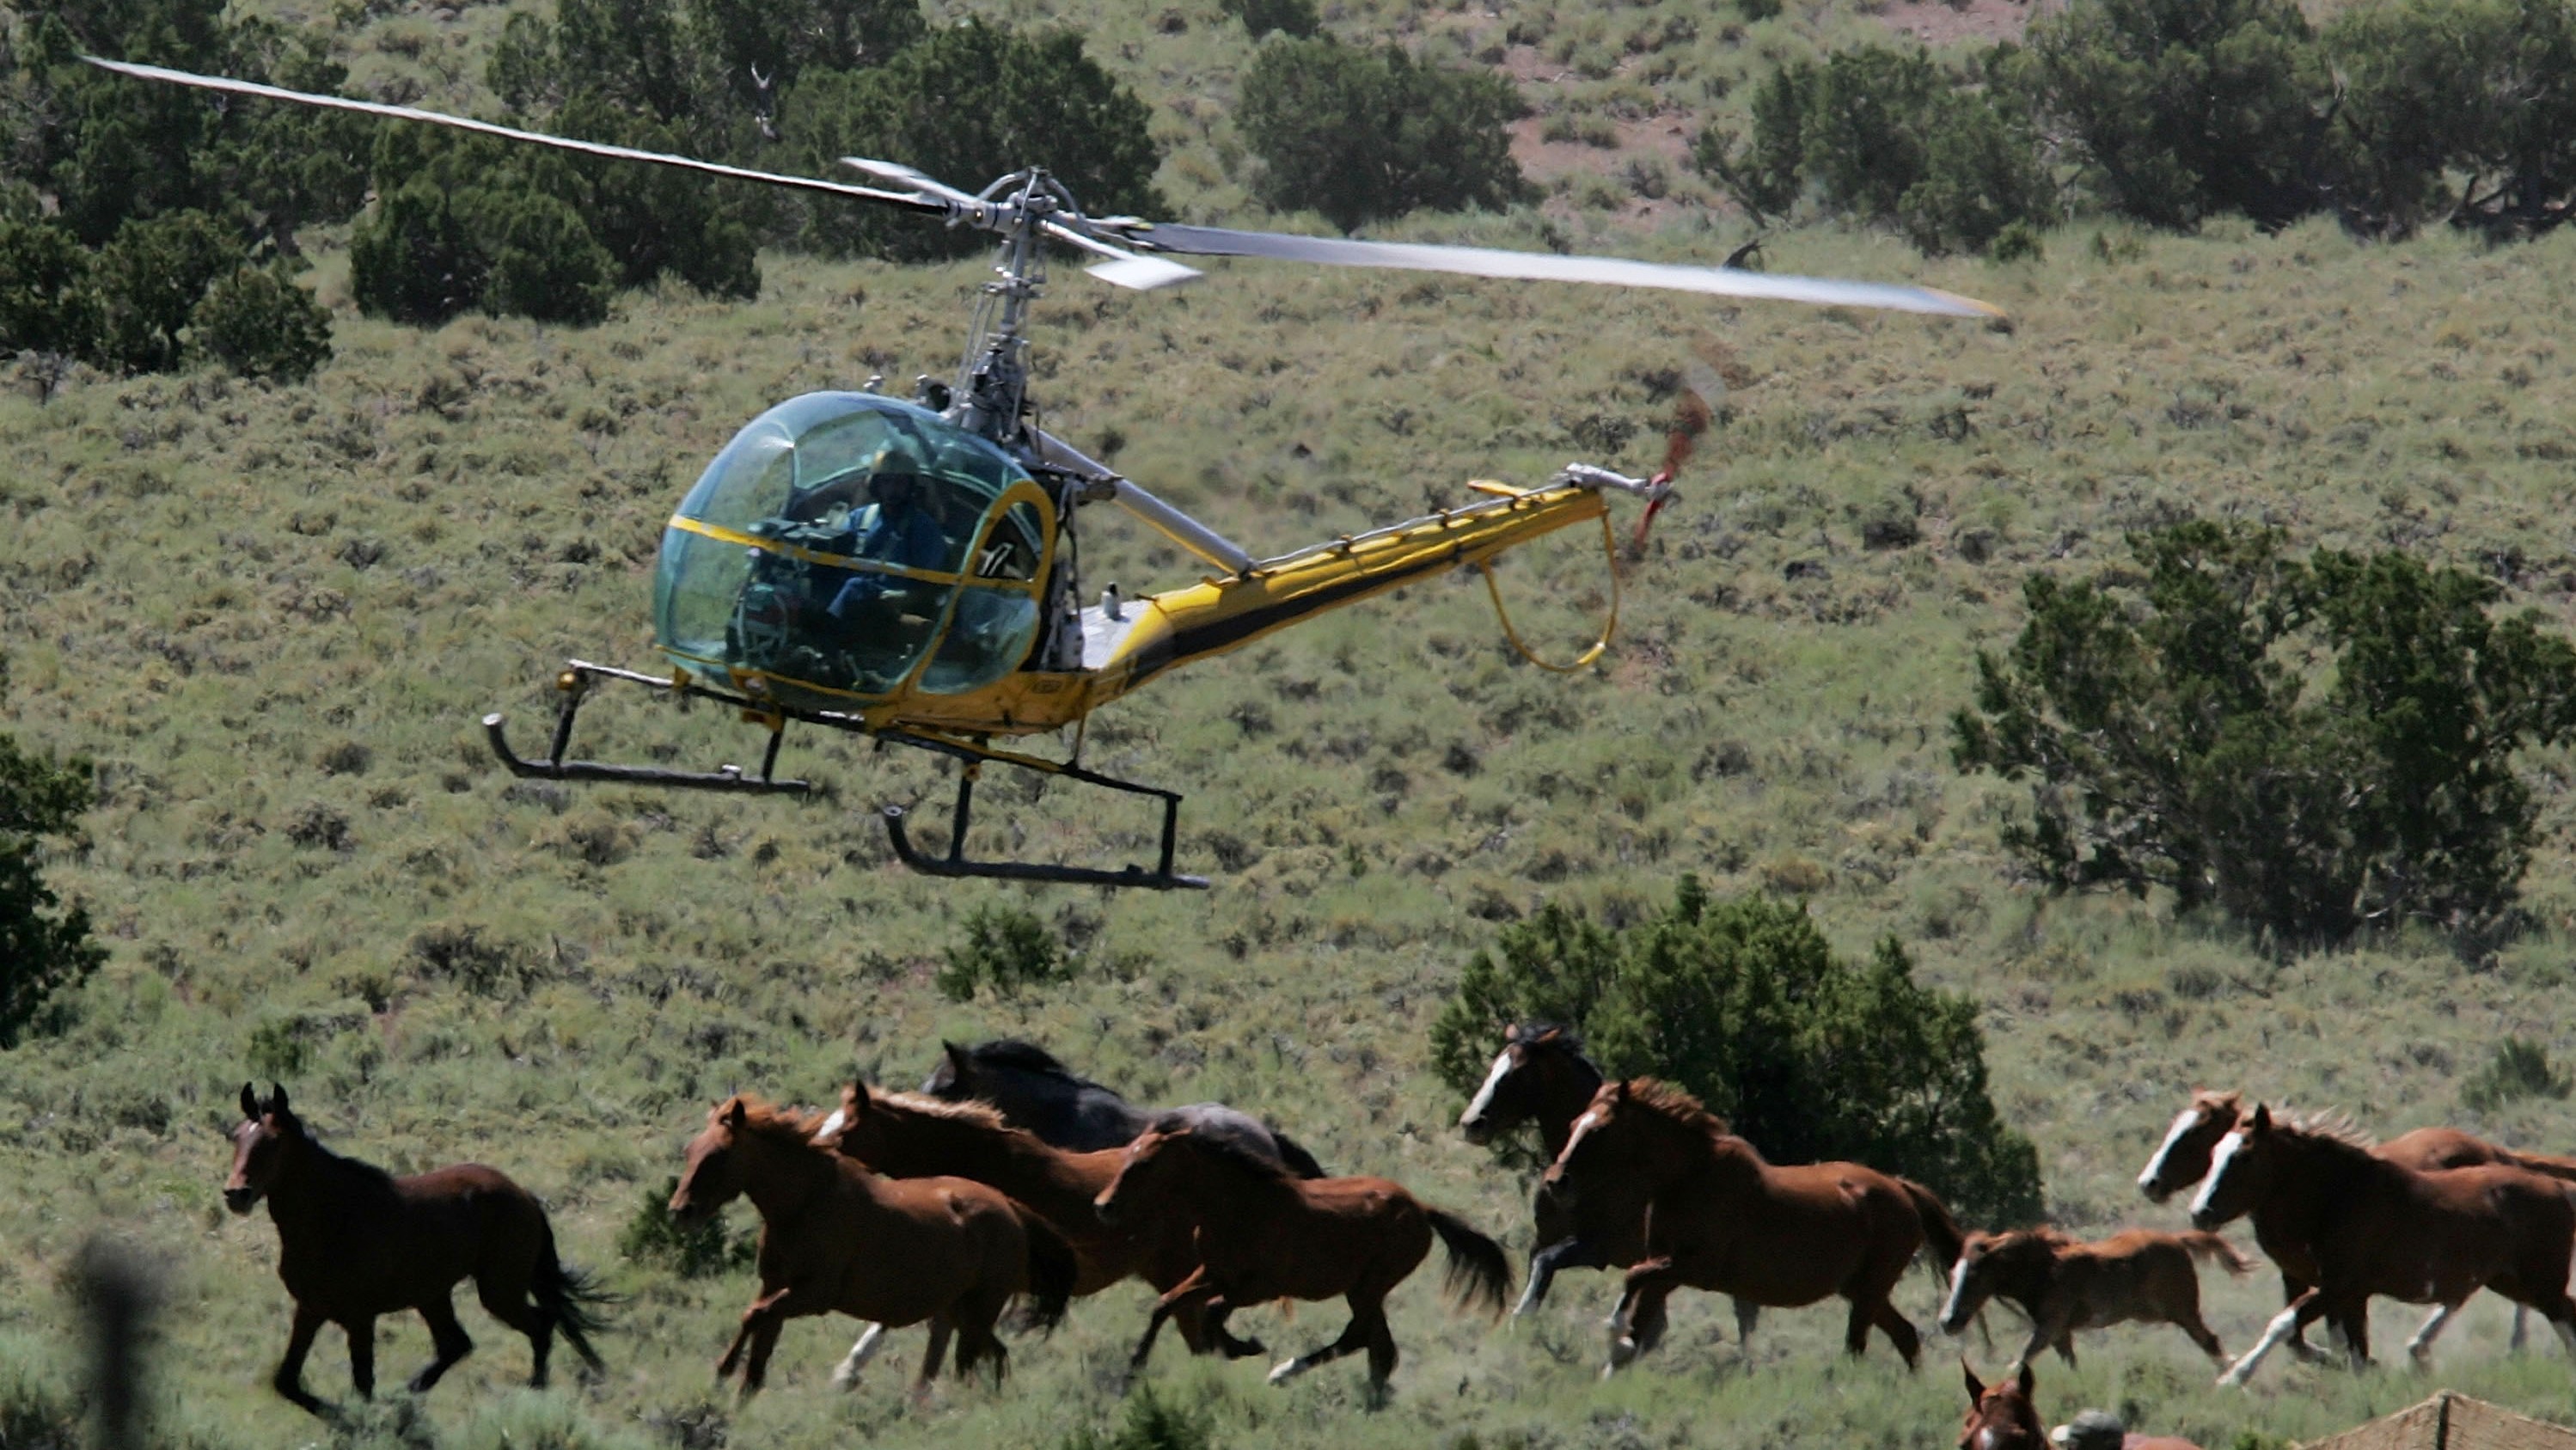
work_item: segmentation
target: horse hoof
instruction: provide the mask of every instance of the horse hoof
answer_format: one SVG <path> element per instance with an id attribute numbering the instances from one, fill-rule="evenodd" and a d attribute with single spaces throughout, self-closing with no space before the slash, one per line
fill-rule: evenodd
<path id="1" fill-rule="evenodd" d="M 1301 1367 L 1298 1361 L 1292 1359 L 1277 1364 L 1268 1374 L 1267 1383 L 1274 1386 L 1282 1384 L 1300 1372 Z"/>

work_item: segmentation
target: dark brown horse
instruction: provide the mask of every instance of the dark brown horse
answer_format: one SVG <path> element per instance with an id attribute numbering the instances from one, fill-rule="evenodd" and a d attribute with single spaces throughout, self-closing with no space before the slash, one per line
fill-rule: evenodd
<path id="1" fill-rule="evenodd" d="M 943 1057 L 920 1088 L 924 1095 L 950 1102 L 984 1101 L 998 1110 L 1006 1121 L 1055 1146 L 1077 1151 L 1123 1148 L 1160 1119 L 1175 1115 L 1207 1136 L 1229 1140 L 1258 1156 L 1274 1158 L 1299 1177 L 1320 1178 L 1326 1173 L 1310 1153 L 1278 1128 L 1220 1103 L 1202 1103 L 1167 1109 L 1140 1107 L 1110 1088 L 1079 1075 L 1039 1045 L 1018 1039 L 998 1039 L 966 1046 L 943 1041 Z"/>
<path id="2" fill-rule="evenodd" d="M 2195 1443 L 2179 1438 L 2120 1433 L 2111 1434 L 2108 1446 L 2096 1446 L 2086 1435 L 2067 1433 L 2061 1442 L 2044 1431 L 2033 1401 L 2035 1373 L 2025 1358 L 2015 1380 L 1988 1388 L 1962 1360 L 1962 1372 L 1971 1404 L 1958 1442 L 1959 1450 L 2049 1450 L 2053 1442 L 2068 1450 L 2201 1450 Z M 2081 1418 L 2066 1431 L 2074 1431 L 2085 1423 Z"/>
<path id="3" fill-rule="evenodd" d="M 1125 1148 L 1079 1153 L 1063 1151 L 1005 1123 L 998 1111 L 979 1101 L 951 1102 L 920 1095 L 887 1093 L 854 1083 L 844 1088 L 840 1106 L 818 1126 L 814 1137 L 889 1177 L 912 1178 L 944 1175 L 966 1178 L 994 1187 L 1043 1218 L 1069 1241 L 1080 1266 L 1072 1293 L 1086 1297 L 1128 1277 L 1141 1277 L 1162 1293 L 1181 1283 L 1200 1263 L 1191 1225 L 1178 1215 L 1115 1229 L 1101 1222 L 1093 1203 L 1118 1175 Z M 834 1382 L 846 1386 L 876 1349 L 883 1326 L 871 1326 L 835 1373 Z M 1197 1317 L 1185 1314 L 1176 1324 L 1195 1353 L 1205 1344 Z"/>
<path id="4" fill-rule="evenodd" d="M 1140 1136 L 1125 1151 L 1120 1173 L 1097 1198 L 1097 1213 L 1111 1225 L 1178 1220 L 1192 1225 L 1202 1262 L 1159 1299 L 1130 1361 L 1131 1375 L 1144 1364 L 1164 1320 L 1186 1305 L 1198 1308 L 1209 1335 L 1229 1358 L 1265 1353 L 1262 1344 L 1232 1336 L 1223 1323 L 1234 1307 L 1280 1299 L 1346 1299 L 1352 1318 L 1336 1342 L 1273 1367 L 1273 1385 L 1346 1354 L 1367 1350 L 1371 1396 L 1382 1395 L 1399 1356 L 1382 1308 L 1386 1298 L 1426 1257 L 1435 1233 L 1449 1251 L 1446 1286 L 1462 1305 L 1481 1305 L 1499 1314 L 1510 1286 L 1510 1270 L 1502 1248 L 1462 1220 L 1421 1203 L 1397 1183 L 1374 1177 L 1303 1179 L 1231 1142 L 1208 1136 L 1173 1118 Z"/>
<path id="5" fill-rule="evenodd" d="M 1838 1294 L 1850 1302 L 1846 1349 L 1859 1355 L 1873 1325 L 1887 1336 L 1910 1367 L 1918 1360 L 1919 1335 L 1888 1298 L 1891 1289 L 1928 1240 L 1945 1263 L 1954 1261 L 1965 1237 L 1941 1202 L 1921 1185 L 1850 1162 L 1776 1167 L 1688 1094 L 1651 1078 L 1607 1084 L 1581 1116 L 1546 1181 L 1577 1200 L 1642 1184 L 1648 1195 L 1647 1257 L 1629 1268 L 1621 1301 L 1610 1322 L 1611 1353 L 1606 1375 L 1655 1345 L 1665 1327 L 1665 1301 L 1680 1286 L 1716 1290 L 1771 1307 L 1801 1307 Z"/>
<path id="6" fill-rule="evenodd" d="M 2071 1332 L 2126 1322 L 2169 1323 L 2181 1328 L 2211 1359 L 2224 1361 L 2220 1342 L 2201 1317 L 2195 1258 L 2214 1261 L 2239 1277 L 2251 1270 L 2251 1263 L 2217 1234 L 2130 1230 L 2087 1244 L 2051 1227 L 1995 1233 L 1971 1232 L 1951 1274 L 1951 1288 L 1941 1318 L 1942 1329 L 1956 1335 L 1990 1296 L 2019 1305 L 2033 1326 L 2020 1360 L 2024 1363 L 2050 1345 L 2070 1367 L 2076 1364 Z"/>
<path id="7" fill-rule="evenodd" d="M 2190 1212 L 2196 1228 L 2211 1229 L 2251 1212 L 2271 1215 L 2314 1254 L 2314 1285 L 2272 1320 L 2262 1340 L 2222 1376 L 2221 1384 L 2243 1384 L 2270 1350 L 2308 1323 L 2322 1317 L 2342 1338 L 2356 1367 L 2368 1363 L 2367 1301 L 2374 1295 L 2439 1306 L 2409 1347 L 2420 1363 L 2432 1338 L 2461 1304 L 2483 1287 L 2544 1314 L 2576 1353 L 2576 1302 L 2566 1293 L 2571 1251 L 2576 1249 L 2576 1202 L 2563 1182 L 2522 1168 L 2493 1166 L 2422 1172 L 2387 1160 L 2349 1132 L 2272 1115 L 2258 1104 L 2251 1117 L 2221 1140 Z"/>
<path id="8" fill-rule="evenodd" d="M 321 1325 L 336 1322 L 347 1335 L 352 1382 L 361 1397 L 371 1396 L 374 1380 L 374 1324 L 378 1316 L 416 1309 L 432 1332 L 435 1359 L 408 1382 L 413 1393 L 425 1392 L 474 1347 L 451 1307 L 454 1285 L 471 1275 L 485 1310 L 531 1341 L 533 1386 L 545 1386 L 551 1339 L 556 1330 L 595 1371 L 601 1364 L 587 1337 L 602 1327 L 596 1310 L 610 1301 L 587 1276 L 560 1263 L 545 1212 L 535 1198 L 496 1169 L 469 1163 L 400 1178 L 322 1147 L 293 1113 L 282 1085 L 263 1104 L 246 1082 L 239 1097 L 244 1119 L 231 1133 L 234 1161 L 222 1195 L 234 1214 L 247 1214 L 264 1197 L 280 1237 L 279 1273 L 295 1303 L 289 1345 L 271 1381 L 278 1393 L 311 1413 L 328 1414 L 328 1406 L 301 1386 L 301 1370 Z"/>
<path id="9" fill-rule="evenodd" d="M 2140 1189 L 2152 1202 L 2163 1203 L 2174 1193 L 2204 1178 L 2217 1144 L 2240 1124 L 2244 1112 L 2240 1093 L 2200 1090 L 2175 1118 L 2165 1138 L 2138 1177 Z M 2372 1148 L 2378 1156 L 2421 1172 L 2494 1165 L 2518 1167 L 2576 1183 L 2576 1159 L 2510 1150 L 2455 1129 L 2434 1127 L 2410 1131 Z M 2285 1303 L 2294 1301 L 2314 1282 L 2313 1254 L 2278 1218 L 2258 1212 L 2253 1219 L 2258 1243 L 2281 1270 Z M 2324 1357 L 2296 1333 L 2286 1345 L 2295 1355 L 2312 1360 Z M 2526 1311 L 2516 1306 L 2511 1343 L 2518 1350 L 2524 1342 Z"/>
<path id="10" fill-rule="evenodd" d="M 898 1180 L 874 1174 L 856 1160 L 810 1141 L 820 1120 L 737 1095 L 711 1109 L 706 1127 L 691 1144 L 670 1212 L 685 1221 L 711 1216 L 737 1195 L 750 1197 L 764 1222 L 756 1263 L 762 1287 L 717 1368 L 721 1378 L 741 1367 L 743 1398 L 761 1388 L 768 1360 L 786 1319 L 838 1311 L 897 1328 L 928 1320 L 930 1340 L 915 1392 L 935 1379 L 953 1331 L 961 1375 L 989 1360 L 997 1383 L 1007 1372 L 1007 1353 L 993 1328 L 1012 1299 L 1027 1294 L 1030 1324 L 1047 1330 L 1060 1321 L 1078 1270 L 1071 1248 L 1042 1219 L 986 1185 L 955 1177 Z"/>
<path id="11" fill-rule="evenodd" d="M 1544 1163 L 1553 1163 L 1563 1150 L 1575 1121 L 1606 1079 L 1569 1028 L 1534 1023 L 1514 1027 L 1457 1125 L 1470 1144 L 1486 1145 L 1530 1123 L 1538 1132 Z M 1525 1315 L 1543 1302 L 1556 1272 L 1571 1268 L 1625 1268 L 1645 1255 L 1645 1196 L 1641 1186 L 1625 1190 L 1610 1184 L 1578 1205 L 1569 1203 L 1542 1180 L 1532 1199 L 1534 1234 L 1528 1281 L 1513 1316 Z M 1740 1338 L 1748 1342 L 1759 1316 L 1759 1306 L 1739 1298 L 1733 1302 Z"/>

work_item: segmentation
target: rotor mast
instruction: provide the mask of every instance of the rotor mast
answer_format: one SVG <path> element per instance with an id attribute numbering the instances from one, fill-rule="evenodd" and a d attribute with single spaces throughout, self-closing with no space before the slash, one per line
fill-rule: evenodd
<path id="1" fill-rule="evenodd" d="M 1029 305 L 1043 294 L 1047 272 L 1040 232 L 1059 209 L 1072 210 L 1071 200 L 1042 168 L 1029 168 L 997 180 L 976 200 L 990 203 L 998 194 L 1009 198 L 995 219 L 1003 223 L 994 268 L 996 279 L 983 284 L 960 367 L 954 397 L 947 410 L 953 422 L 1010 449 L 1025 446 L 1019 435 L 1027 382 L 1025 322 Z"/>

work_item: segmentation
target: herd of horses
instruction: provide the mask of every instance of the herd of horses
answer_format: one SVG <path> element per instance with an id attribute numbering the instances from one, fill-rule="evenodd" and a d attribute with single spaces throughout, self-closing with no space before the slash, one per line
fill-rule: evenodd
<path id="1" fill-rule="evenodd" d="M 2436 1307 L 2408 1348 L 2418 1362 L 2458 1307 L 2483 1287 L 2544 1316 L 2576 1354 L 2576 1305 L 2566 1287 L 2576 1236 L 2576 1160 L 2513 1152 L 2451 1130 L 2426 1130 L 2374 1146 L 2349 1127 L 2203 1091 L 2179 1114 L 2138 1180 L 2157 1203 L 2197 1182 L 2187 1233 L 2135 1228 L 2088 1244 L 2049 1227 L 1969 1232 L 1924 1185 L 1854 1162 L 1776 1165 L 1685 1092 L 1650 1078 L 1607 1079 L 1563 1027 L 1513 1028 L 1458 1124 L 1468 1142 L 1488 1144 L 1533 1127 L 1549 1164 L 1536 1189 L 1526 1315 L 1564 1268 L 1624 1269 L 1604 1375 L 1657 1347 L 1677 1288 L 1728 1294 L 1747 1344 L 1763 1309 L 1846 1301 L 1846 1349 L 1858 1356 L 1876 1329 L 1913 1368 L 1922 1343 L 1890 1293 L 1918 1257 L 1945 1283 L 1941 1328 L 1959 1334 L 1992 1299 L 2017 1307 L 2032 1325 L 2016 1379 L 1988 1388 L 1971 1371 L 1965 1448 L 2009 1450 L 2036 1428 L 2031 1360 L 2051 1348 L 2072 1366 L 2075 1332 L 2125 1322 L 2173 1323 L 2218 1364 L 2225 1352 L 2199 1313 L 2199 1261 L 2244 1275 L 2252 1264 L 2214 1230 L 2244 1216 L 2283 1277 L 2287 1306 L 2220 1383 L 2242 1383 L 2275 1347 L 2322 1359 L 2302 1336 L 2321 1319 L 2357 1366 L 2368 1362 L 2367 1301 L 2377 1295 Z M 1226 1323 L 1234 1309 L 1275 1301 L 1344 1299 L 1351 1317 L 1336 1340 L 1273 1367 L 1273 1384 L 1345 1355 L 1365 1354 L 1371 1400 L 1382 1398 L 1398 1359 L 1384 1301 L 1442 1243 L 1452 1303 L 1500 1314 L 1513 1271 L 1498 1242 L 1385 1178 L 1334 1176 L 1277 1127 L 1223 1105 L 1142 1109 L 1023 1041 L 949 1046 L 919 1093 L 848 1084 L 831 1110 L 790 1109 L 738 1093 L 713 1106 L 688 1148 L 670 1214 L 697 1222 L 746 1197 L 761 1216 L 757 1292 L 717 1369 L 757 1392 L 786 1320 L 839 1312 L 868 1323 L 832 1379 L 849 1385 L 894 1328 L 928 1328 L 915 1393 L 927 1391 L 955 1340 L 957 1372 L 1006 1373 L 1003 1321 L 1041 1333 L 1062 1321 L 1071 1300 L 1136 1277 L 1158 1294 L 1128 1364 L 1140 1371 L 1167 1321 L 1194 1354 L 1267 1355 Z M 264 1100 L 244 1085 L 225 1204 L 239 1215 L 268 1202 L 295 1317 L 274 1387 L 307 1411 L 329 1411 L 301 1382 L 304 1359 L 324 1323 L 345 1330 L 356 1391 L 372 1392 L 374 1319 L 413 1309 L 429 1323 L 436 1358 L 409 1382 L 423 1392 L 473 1348 L 449 1301 L 468 1276 L 489 1313 L 529 1338 L 539 1387 L 556 1331 L 590 1367 L 611 1295 L 558 1258 L 542 1206 L 498 1170 L 467 1164 L 399 1178 L 323 1148 L 276 1085 Z"/>

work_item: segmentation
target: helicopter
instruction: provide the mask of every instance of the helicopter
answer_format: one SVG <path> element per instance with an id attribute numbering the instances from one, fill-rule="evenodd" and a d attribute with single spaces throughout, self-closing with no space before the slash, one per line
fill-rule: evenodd
<path id="1" fill-rule="evenodd" d="M 667 668 L 650 672 L 573 659 L 558 672 L 555 728 L 544 758 L 521 757 L 497 712 L 481 718 L 489 749 L 515 776 L 747 793 L 807 794 L 815 784 L 775 773 L 789 722 L 931 751 L 959 762 L 946 852 L 918 849 L 898 805 L 881 811 L 896 857 L 923 874 L 1154 889 L 1206 888 L 1205 878 L 1175 871 L 1179 792 L 1091 771 L 1081 763 L 1088 716 L 1178 667 L 1225 653 L 1330 610 L 1462 567 L 1483 572 L 1507 638 L 1536 664 L 1573 672 L 1600 658 L 1617 630 L 1617 549 L 1606 494 L 1640 501 L 1639 542 L 1715 410 L 1689 389 L 1660 471 L 1642 478 L 1575 461 L 1536 487 L 1471 480 L 1477 502 L 1260 557 L 1037 425 L 1029 388 L 1029 307 L 1044 292 L 1049 241 L 1097 258 L 1084 270 L 1108 284 L 1146 292 L 1200 279 L 1178 256 L 1247 257 L 1325 265 L 1666 289 L 1721 296 L 2000 320 L 1999 308 L 1937 289 L 1582 256 L 1259 232 L 1086 215 L 1063 183 L 1038 166 L 1015 171 L 970 194 L 894 161 L 842 158 L 873 185 L 782 174 L 513 128 L 457 115 L 87 56 L 87 63 L 135 78 L 465 130 L 541 146 L 854 200 L 996 235 L 994 279 L 982 284 L 954 380 L 919 379 L 909 402 L 866 387 L 792 397 L 744 425 L 680 501 L 663 531 L 652 590 L 655 647 Z M 966 856 L 975 785 L 984 765 L 1002 765 L 1161 802 L 1158 863 L 1111 869 Z M 705 772 L 567 758 L 582 702 L 608 681 L 733 708 L 768 734 L 756 773 L 730 764 Z M 1489 565 L 1507 549 L 1597 519 L 1612 569 L 1609 618 L 1598 640 L 1567 665 L 1537 659 L 1514 631 Z M 1078 512 L 1099 502 L 1120 506 L 1207 566 L 1198 581 L 1132 599 L 1082 600 Z M 1075 737 L 1062 760 L 994 743 L 1070 728 Z"/>

